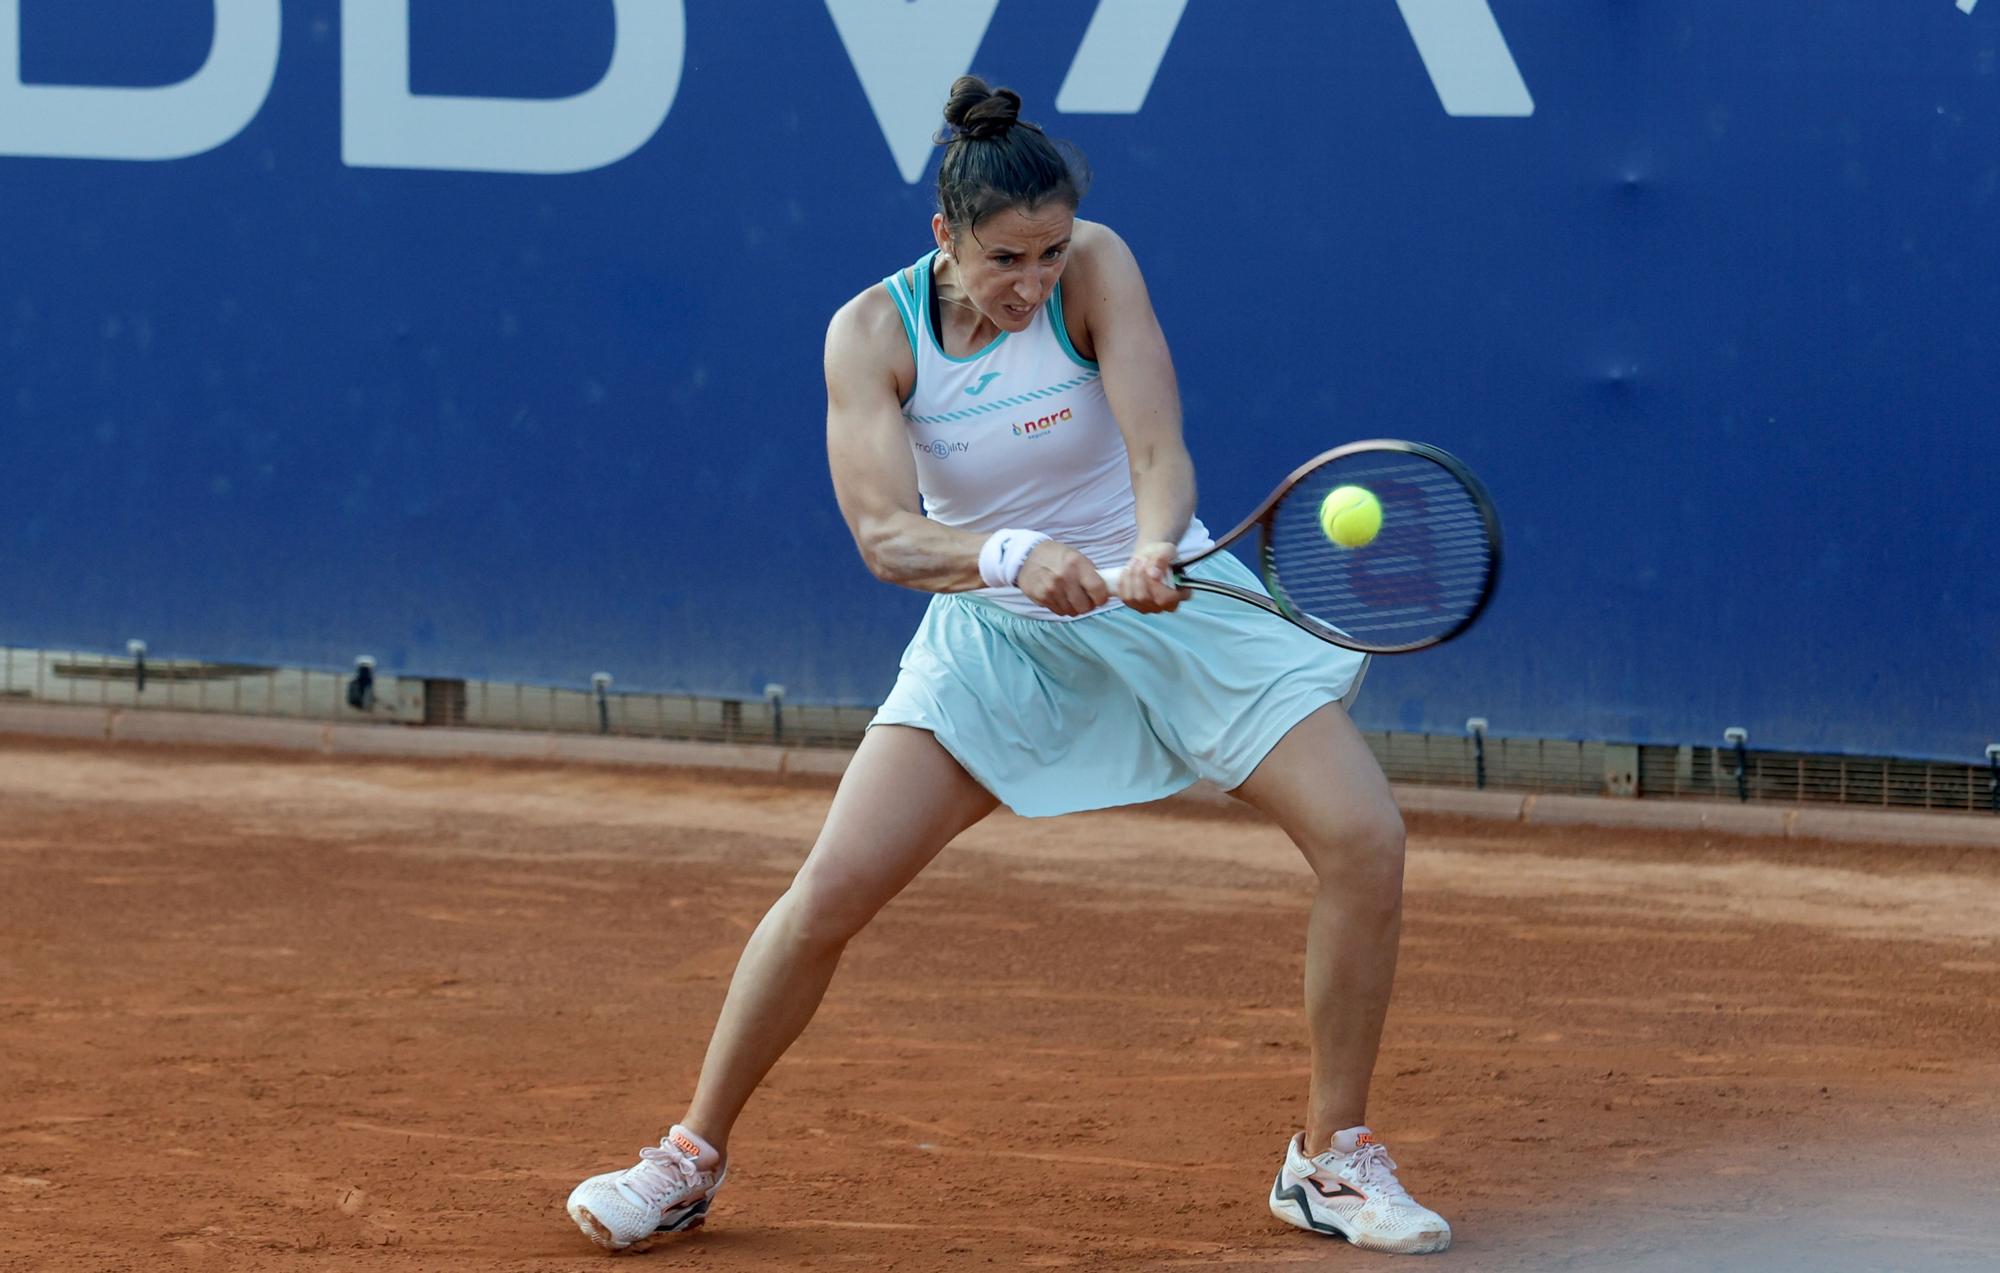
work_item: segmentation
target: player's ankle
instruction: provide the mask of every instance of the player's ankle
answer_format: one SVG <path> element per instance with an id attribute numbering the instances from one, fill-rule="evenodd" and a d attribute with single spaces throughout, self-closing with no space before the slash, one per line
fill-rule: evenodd
<path id="1" fill-rule="evenodd" d="M 700 1129 L 700 1124 L 684 1118 L 675 1124 L 670 1137 L 683 1152 L 687 1152 L 701 1167 L 710 1168 L 721 1165 L 727 1155 L 727 1130 L 719 1136 L 712 1135 Z M 679 1144 L 680 1139 L 684 1135 L 690 1144 Z"/>
<path id="2" fill-rule="evenodd" d="M 1308 1157 L 1316 1157 L 1334 1148 L 1343 1132 L 1365 1132 L 1369 1130 L 1364 1122 L 1341 1118 L 1325 1125 L 1309 1124 L 1305 1132 L 1305 1150 Z"/>

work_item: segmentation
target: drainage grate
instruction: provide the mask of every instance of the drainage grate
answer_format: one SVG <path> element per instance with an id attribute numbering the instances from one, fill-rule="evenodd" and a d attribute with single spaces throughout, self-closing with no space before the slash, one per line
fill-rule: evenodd
<path id="1" fill-rule="evenodd" d="M 464 726 L 467 721 L 467 688 L 464 680 L 425 678 L 423 682 L 423 723 L 427 726 Z"/>

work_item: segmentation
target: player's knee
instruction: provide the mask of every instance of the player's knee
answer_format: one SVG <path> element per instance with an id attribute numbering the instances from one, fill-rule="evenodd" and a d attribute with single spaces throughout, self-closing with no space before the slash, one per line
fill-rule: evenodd
<path id="1" fill-rule="evenodd" d="M 843 884 L 827 872 L 802 871 L 785 896 L 785 932 L 795 944 L 817 950 L 837 950 L 863 929 L 879 908 L 861 903 L 861 890 Z"/>
<path id="2" fill-rule="evenodd" d="M 1378 892 L 1388 904 L 1400 897 L 1403 875 L 1406 835 L 1400 812 L 1391 804 L 1383 804 L 1324 829 L 1306 849 L 1306 855 L 1321 883 L 1339 887 L 1351 896 Z"/>

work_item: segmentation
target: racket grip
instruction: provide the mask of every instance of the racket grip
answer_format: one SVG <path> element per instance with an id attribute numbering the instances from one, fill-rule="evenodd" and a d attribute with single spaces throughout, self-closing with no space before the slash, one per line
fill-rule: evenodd
<path id="1" fill-rule="evenodd" d="M 1123 565 L 1100 570 L 1100 574 L 1107 586 L 1115 592 L 1123 575 L 1128 568 Z M 1177 565 L 1169 569 L 1168 582 L 1171 586 L 1182 587 L 1179 569 Z"/>

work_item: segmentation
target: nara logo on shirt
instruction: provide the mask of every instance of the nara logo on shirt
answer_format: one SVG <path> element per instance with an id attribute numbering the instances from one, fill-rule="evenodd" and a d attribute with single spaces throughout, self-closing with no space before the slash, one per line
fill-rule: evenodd
<path id="1" fill-rule="evenodd" d="M 1015 424 L 1010 428 L 1014 436 L 1029 437 L 1044 436 L 1058 424 L 1071 418 L 1073 413 L 1071 408 L 1066 407 L 1035 419 Z"/>

